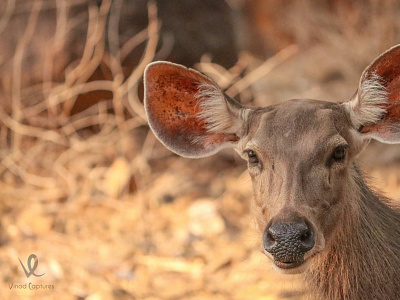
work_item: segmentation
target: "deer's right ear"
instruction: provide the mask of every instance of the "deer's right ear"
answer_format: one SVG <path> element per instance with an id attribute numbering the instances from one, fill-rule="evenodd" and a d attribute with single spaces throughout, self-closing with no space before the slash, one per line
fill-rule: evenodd
<path id="1" fill-rule="evenodd" d="M 225 95 L 217 85 L 207 77 L 197 71 L 178 65 L 167 62 L 156 62 L 148 65 L 145 71 L 144 79 L 145 95 L 144 104 L 150 126 L 157 138 L 170 150 L 182 156 L 194 158 L 208 156 L 225 147 L 234 146 L 247 131 L 246 122 L 250 109 L 243 108 L 240 104 Z"/>

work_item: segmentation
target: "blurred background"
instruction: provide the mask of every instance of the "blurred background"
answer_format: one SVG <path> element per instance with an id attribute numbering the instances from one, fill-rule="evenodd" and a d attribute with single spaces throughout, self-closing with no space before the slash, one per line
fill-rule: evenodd
<path id="1" fill-rule="evenodd" d="M 224 150 L 210 158 L 191 160 L 177 157 L 162 146 L 149 130 L 144 112 L 142 75 L 146 65 L 155 60 L 166 60 L 192 67 L 210 76 L 232 97 L 244 104 L 263 106 L 293 98 L 312 98 L 333 101 L 346 101 L 354 94 L 363 69 L 383 51 L 400 42 L 400 0 L 356 0 L 191 0 L 0 0 L 0 299 L 7 299 L 220 299 L 307 299 L 307 292 L 299 277 L 278 275 L 259 251 L 260 235 L 255 229 L 249 209 L 252 190 L 244 162 L 231 150 Z M 360 159 L 372 185 L 400 203 L 400 147 L 372 142 Z M 18 258 L 27 266 L 28 256 L 33 253 L 39 258 L 36 274 L 46 273 L 41 277 L 26 277 Z M 14 287 L 29 282 L 42 286 L 34 290 Z"/>

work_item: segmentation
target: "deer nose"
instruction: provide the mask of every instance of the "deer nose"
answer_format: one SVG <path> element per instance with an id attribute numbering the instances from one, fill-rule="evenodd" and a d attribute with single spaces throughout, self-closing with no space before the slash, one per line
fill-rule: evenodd
<path id="1" fill-rule="evenodd" d="M 292 223 L 288 223 L 274 222 L 269 226 L 266 227 L 263 234 L 263 243 L 264 249 L 272 255 L 276 261 L 287 263 L 298 262 L 302 261 L 305 253 L 312 249 L 315 243 L 314 232 L 311 227 L 304 220 Z"/>

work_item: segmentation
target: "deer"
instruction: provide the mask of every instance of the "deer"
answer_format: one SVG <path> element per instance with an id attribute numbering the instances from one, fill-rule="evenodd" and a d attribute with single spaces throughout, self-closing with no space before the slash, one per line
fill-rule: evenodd
<path id="1" fill-rule="evenodd" d="M 168 62 L 151 62 L 144 71 L 144 103 L 149 125 L 155 136 L 172 152 L 187 158 L 199 158 L 212 155 L 224 148 L 231 147 L 246 161 L 253 188 L 251 206 L 260 235 L 262 252 L 269 258 L 274 268 L 285 274 L 301 274 L 315 298 L 333 300 L 343 299 L 356 300 L 374 299 L 391 300 L 400 300 L 400 211 L 394 202 L 381 195 L 368 186 L 364 175 L 357 163 L 357 157 L 372 139 L 389 144 L 400 143 L 400 45 L 396 45 L 377 57 L 362 73 L 357 91 L 348 101 L 335 102 L 307 99 L 294 99 L 263 107 L 244 106 L 230 97 L 212 80 L 198 71 Z"/>

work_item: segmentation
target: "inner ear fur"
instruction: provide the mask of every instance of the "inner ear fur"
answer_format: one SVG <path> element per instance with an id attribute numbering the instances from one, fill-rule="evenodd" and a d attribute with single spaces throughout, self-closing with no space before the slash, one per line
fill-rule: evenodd
<path id="1" fill-rule="evenodd" d="M 167 62 L 156 62 L 151 64 L 146 68 L 144 77 L 145 95 L 144 104 L 150 126 L 157 138 L 168 148 L 179 155 L 187 157 L 198 157 L 209 156 L 222 148 L 235 145 L 243 134 L 244 130 L 247 109 L 243 108 L 240 104 L 225 95 L 215 82 L 204 75 L 194 70 L 178 65 Z"/>
<path id="2" fill-rule="evenodd" d="M 350 115 L 351 120 L 353 124 L 365 138 L 373 138 L 386 143 L 400 143 L 400 44 L 389 49 L 373 61 L 363 72 L 360 81 L 358 91 L 350 101 L 345 103 Z"/>

